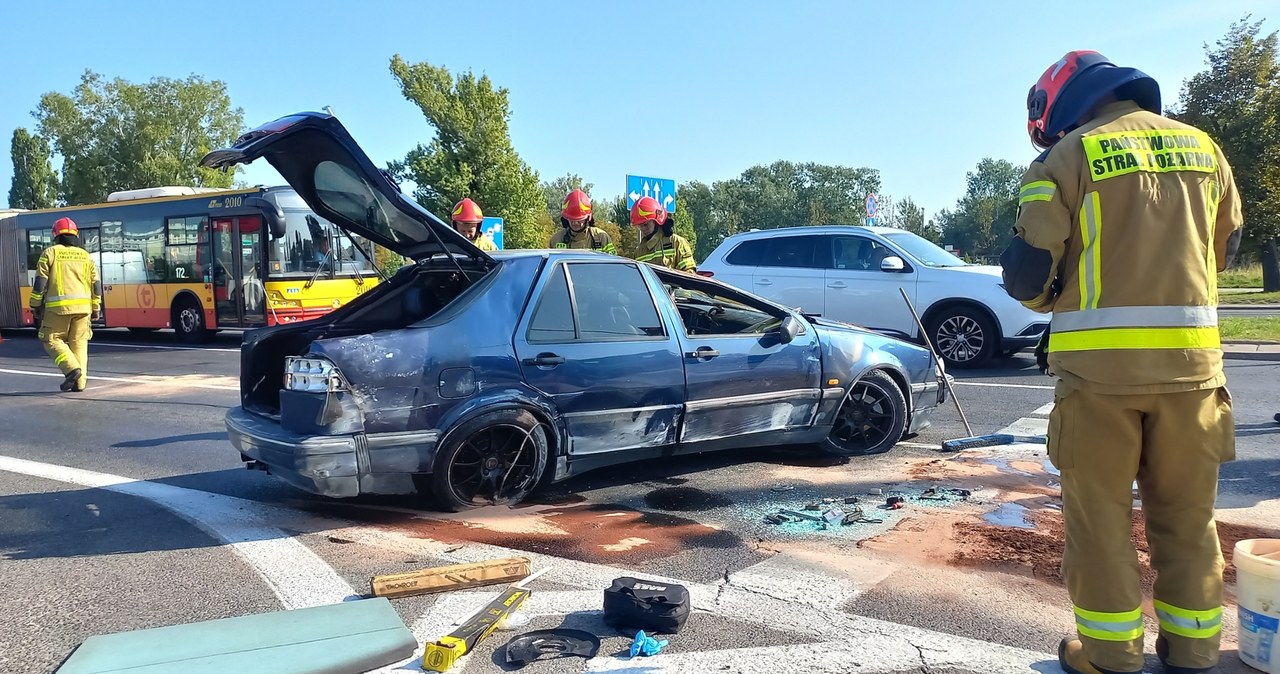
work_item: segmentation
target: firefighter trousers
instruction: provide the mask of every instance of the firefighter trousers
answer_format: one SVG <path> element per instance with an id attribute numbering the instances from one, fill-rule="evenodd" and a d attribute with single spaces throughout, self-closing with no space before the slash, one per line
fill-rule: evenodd
<path id="1" fill-rule="evenodd" d="M 92 336 L 90 318 L 89 314 L 53 314 L 47 312 L 42 316 L 38 336 L 46 351 L 60 370 L 65 375 L 78 368 L 81 372 L 77 384 L 77 389 L 85 389 L 87 381 L 88 343 Z"/>
<path id="2" fill-rule="evenodd" d="M 1132 536 L 1132 482 L 1138 483 L 1152 568 L 1156 571 L 1153 612 L 1167 650 L 1166 664 L 1176 668 L 1207 669 L 1218 662 L 1223 594 L 1223 561 L 1214 516 L 1219 464 L 1236 456 L 1231 398 L 1226 387 L 1185 392 L 1132 395 L 1108 395 L 1079 390 L 1065 390 L 1060 383 L 1049 425 L 1048 452 L 1061 477 L 1066 536 L 1063 569 L 1083 647 L 1094 666 L 1115 672 L 1138 672 L 1143 669 L 1144 623 L 1140 568 Z"/>

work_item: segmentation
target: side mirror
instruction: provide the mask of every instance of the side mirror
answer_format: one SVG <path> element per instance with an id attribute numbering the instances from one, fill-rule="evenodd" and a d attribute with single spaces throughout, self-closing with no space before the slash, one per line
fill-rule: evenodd
<path id="1" fill-rule="evenodd" d="M 251 197 L 244 200 L 244 206 L 260 209 L 265 219 L 273 239 L 283 238 L 286 234 L 285 217 L 283 211 L 278 205 L 260 197 Z"/>
<path id="2" fill-rule="evenodd" d="M 880 267 L 881 271 L 886 272 L 899 273 L 905 271 L 905 264 L 902 258 L 895 256 L 890 256 L 881 261 Z"/>
<path id="3" fill-rule="evenodd" d="M 802 327 L 799 321 L 793 316 L 789 314 L 782 321 L 778 329 L 778 336 L 779 342 L 786 344 L 791 342 L 802 332 Z"/>

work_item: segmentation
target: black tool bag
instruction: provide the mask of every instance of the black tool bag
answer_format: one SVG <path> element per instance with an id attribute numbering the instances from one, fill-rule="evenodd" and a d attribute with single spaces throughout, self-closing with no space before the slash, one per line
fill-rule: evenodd
<path id="1" fill-rule="evenodd" d="M 614 579 L 612 586 L 604 590 L 604 619 L 609 625 L 622 629 L 672 634 L 678 633 L 688 618 L 691 610 L 690 597 L 686 588 L 682 585 L 624 577 Z"/>

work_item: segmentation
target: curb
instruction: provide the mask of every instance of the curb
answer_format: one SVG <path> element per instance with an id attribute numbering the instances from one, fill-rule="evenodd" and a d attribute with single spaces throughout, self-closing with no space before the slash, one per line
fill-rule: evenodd
<path id="1" fill-rule="evenodd" d="M 1280 362 L 1280 352 L 1259 352 L 1237 351 L 1224 351 L 1224 360 L 1238 360 L 1267 361 Z"/>

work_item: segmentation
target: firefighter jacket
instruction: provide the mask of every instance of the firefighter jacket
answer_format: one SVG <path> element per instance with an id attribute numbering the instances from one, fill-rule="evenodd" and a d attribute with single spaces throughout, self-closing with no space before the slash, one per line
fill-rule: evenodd
<path id="1" fill-rule="evenodd" d="M 477 238 L 472 240 L 475 245 L 483 252 L 491 252 L 499 250 L 495 243 L 488 235 L 480 234 Z"/>
<path id="2" fill-rule="evenodd" d="M 665 266 L 671 269 L 687 272 L 692 272 L 696 269 L 691 247 L 687 240 L 678 234 L 666 236 L 659 229 L 651 236 L 641 240 L 638 244 L 635 259 L 641 262 Z"/>
<path id="3" fill-rule="evenodd" d="M 617 250 L 608 233 L 597 227 L 589 225 L 580 232 L 574 232 L 567 226 L 552 234 L 548 246 L 550 248 L 565 249 L 592 249 L 613 255 L 617 255 Z"/>
<path id="4" fill-rule="evenodd" d="M 80 247 L 55 244 L 44 251 L 38 261 L 35 280 L 29 300 L 30 307 L 34 310 L 43 309 L 45 313 L 61 315 L 86 315 L 99 311 L 101 299 L 101 287 L 96 266 L 88 253 Z"/>
<path id="5" fill-rule="evenodd" d="M 1224 269 L 1238 244 L 1242 222 L 1240 200 L 1230 167 L 1212 138 L 1194 127 L 1145 111 L 1129 100 L 1106 105 L 1093 120 L 1067 134 L 1030 166 L 1022 182 L 1014 240 L 1001 257 L 1006 292 L 1033 310 L 1052 313 L 1048 350 L 1049 369 L 1067 386 L 1105 394 L 1165 393 L 1218 387 L 1225 383 L 1217 318 L 1217 272 Z"/>

